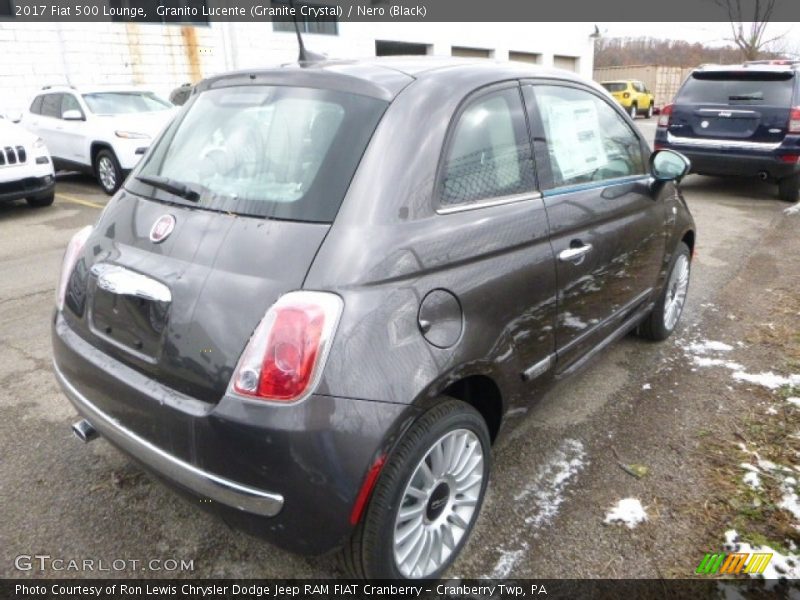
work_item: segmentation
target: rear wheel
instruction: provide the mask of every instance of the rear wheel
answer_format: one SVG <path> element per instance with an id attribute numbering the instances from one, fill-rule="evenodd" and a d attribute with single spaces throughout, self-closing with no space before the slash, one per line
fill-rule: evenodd
<path id="1" fill-rule="evenodd" d="M 798 194 L 800 191 L 800 174 L 796 174 L 789 177 L 779 180 L 778 184 L 779 188 L 779 199 L 789 202 L 796 202 L 798 199 Z"/>
<path id="2" fill-rule="evenodd" d="M 38 208 L 52 205 L 54 201 L 55 194 L 56 193 L 52 192 L 48 194 L 43 196 L 25 198 L 27 202 L 30 207 Z"/>
<path id="3" fill-rule="evenodd" d="M 441 402 L 423 414 L 401 439 L 382 471 L 365 514 L 343 553 L 345 569 L 354 577 L 387 579 L 404 578 L 438 578 L 453 562 L 466 542 L 481 508 L 488 480 L 490 465 L 490 439 L 485 421 L 475 409 L 463 402 L 443 397 Z"/>
<path id="4" fill-rule="evenodd" d="M 638 108 L 636 103 L 632 103 L 629 112 L 631 118 L 635 120 L 638 113 Z"/>
<path id="5" fill-rule="evenodd" d="M 654 113 L 654 110 L 653 103 L 651 102 L 646 114 L 646 118 L 649 119 L 651 119 Z"/>
<path id="6" fill-rule="evenodd" d="M 684 307 L 688 290 L 691 268 L 690 251 L 686 243 L 680 242 L 671 260 L 666 283 L 653 309 L 648 317 L 638 328 L 638 332 L 641 337 L 656 341 L 662 341 L 669 337 L 677 325 Z"/>
<path id="7" fill-rule="evenodd" d="M 104 149 L 99 151 L 95 159 L 95 172 L 98 182 L 107 195 L 113 195 L 119 188 L 122 182 L 122 170 L 112 150 Z"/>

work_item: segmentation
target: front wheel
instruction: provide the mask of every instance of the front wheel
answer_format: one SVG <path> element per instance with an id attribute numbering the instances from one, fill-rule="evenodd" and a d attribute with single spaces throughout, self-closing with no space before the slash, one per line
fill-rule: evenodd
<path id="1" fill-rule="evenodd" d="M 653 103 L 651 102 L 646 114 L 646 118 L 649 119 L 651 119 L 653 117 L 654 111 Z"/>
<path id="2" fill-rule="evenodd" d="M 800 174 L 795 174 L 795 175 L 779 180 L 778 184 L 779 188 L 779 198 L 784 201 L 791 202 L 796 202 L 798 199 L 798 194 L 800 191 Z"/>
<path id="3" fill-rule="evenodd" d="M 397 579 L 438 578 L 455 560 L 473 528 L 482 505 L 490 471 L 490 439 L 485 421 L 475 409 L 463 402 L 443 397 L 439 403 L 422 415 L 401 439 L 382 471 L 365 514 L 344 551 L 344 565 L 350 576 L 373 579 Z"/>
<path id="4" fill-rule="evenodd" d="M 115 155 L 110 149 L 104 149 L 99 151 L 95 159 L 95 172 L 98 182 L 106 194 L 113 195 L 121 186 L 123 177 L 121 168 Z"/>
<path id="5" fill-rule="evenodd" d="M 633 103 L 630 108 L 629 113 L 631 118 L 635 120 L 638 113 L 638 109 L 637 104 Z"/>
<path id="6" fill-rule="evenodd" d="M 669 337 L 676 327 L 682 313 L 685 303 L 689 285 L 691 265 L 691 256 L 689 248 L 685 243 L 681 242 L 677 247 L 673 256 L 665 285 L 651 313 L 639 327 L 637 332 L 644 338 L 656 341 L 662 341 Z"/>

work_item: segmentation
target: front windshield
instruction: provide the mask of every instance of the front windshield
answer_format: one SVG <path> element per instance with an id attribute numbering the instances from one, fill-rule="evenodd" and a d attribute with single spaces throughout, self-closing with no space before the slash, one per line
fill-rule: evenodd
<path id="1" fill-rule="evenodd" d="M 332 222 L 373 131 L 387 104 L 374 98 L 327 90 L 281 86 L 238 86 L 205 91 L 194 100 L 179 123 L 173 124 L 136 175 L 143 178 L 165 178 L 197 190 L 199 207 L 236 213 L 315 222 Z M 183 201 L 176 197 L 169 201 Z"/>
<path id="2" fill-rule="evenodd" d="M 102 92 L 83 95 L 84 101 L 92 113 L 100 115 L 111 115 L 161 111 L 166 110 L 172 107 L 170 103 L 150 92 Z"/>

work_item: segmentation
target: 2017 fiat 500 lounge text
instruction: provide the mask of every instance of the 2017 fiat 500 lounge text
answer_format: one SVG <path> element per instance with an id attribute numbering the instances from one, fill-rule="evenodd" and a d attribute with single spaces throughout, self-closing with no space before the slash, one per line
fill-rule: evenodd
<path id="1" fill-rule="evenodd" d="M 229 523 L 295 552 L 314 554 L 340 549 L 352 575 L 372 577 L 437 577 L 456 559 L 477 519 L 489 479 L 491 444 L 502 431 L 506 411 L 530 403 L 545 385 L 574 371 L 610 342 L 633 329 L 652 339 L 664 339 L 674 330 L 685 302 L 695 235 L 693 221 L 676 185 L 689 163 L 670 150 L 653 154 L 625 114 L 602 88 L 567 73 L 497 63 L 396 59 L 389 61 L 319 63 L 221 76 L 202 82 L 93 226 L 76 234 L 66 251 L 53 326 L 55 371 L 64 391 L 84 418 L 75 428 L 85 440 L 99 433 L 179 491 L 197 499 Z"/>

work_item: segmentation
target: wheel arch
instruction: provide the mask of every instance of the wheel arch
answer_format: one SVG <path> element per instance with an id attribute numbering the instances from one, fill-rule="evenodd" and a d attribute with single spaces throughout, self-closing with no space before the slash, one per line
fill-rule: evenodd
<path id="1" fill-rule="evenodd" d="M 99 141 L 93 141 L 90 146 L 90 154 L 91 166 L 94 171 L 95 169 L 95 162 L 97 156 L 101 150 L 109 150 L 116 158 L 116 154 L 111 144 L 107 142 Z"/>

